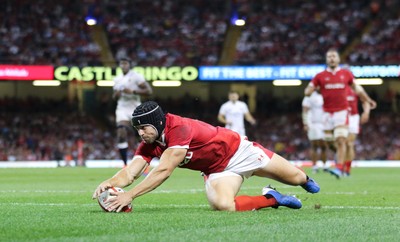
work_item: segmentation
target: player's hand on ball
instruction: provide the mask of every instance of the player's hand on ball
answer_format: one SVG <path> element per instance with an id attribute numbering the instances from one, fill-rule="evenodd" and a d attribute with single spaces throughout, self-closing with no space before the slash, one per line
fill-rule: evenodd
<path id="1" fill-rule="evenodd" d="M 111 211 L 120 212 L 132 203 L 132 198 L 128 193 L 120 192 L 110 191 L 110 198 L 105 202 L 107 210 L 111 212 Z"/>
<path id="2" fill-rule="evenodd" d="M 102 183 L 97 187 L 92 196 L 92 199 L 97 199 L 100 195 L 103 192 L 107 190 L 107 189 L 112 187 L 112 185 L 108 182 L 104 182 Z"/>

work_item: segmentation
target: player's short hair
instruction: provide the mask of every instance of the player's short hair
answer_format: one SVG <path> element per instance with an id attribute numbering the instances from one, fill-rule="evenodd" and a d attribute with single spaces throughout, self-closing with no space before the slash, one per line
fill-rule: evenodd
<path id="1" fill-rule="evenodd" d="M 151 125 L 157 130 L 158 134 L 157 139 L 159 138 L 163 131 L 165 127 L 165 122 L 166 120 L 165 115 L 163 111 L 159 105 L 156 102 L 152 101 L 146 101 L 141 104 L 136 108 L 135 109 L 132 115 L 131 125 L 134 127 L 145 125 Z"/>
<path id="2" fill-rule="evenodd" d="M 132 61 L 129 57 L 123 57 L 119 59 L 119 62 L 124 61 L 128 62 L 130 65 Z"/>
<path id="3" fill-rule="evenodd" d="M 331 52 L 335 52 L 339 54 L 339 52 L 337 48 L 332 47 L 328 49 L 326 53 Z"/>

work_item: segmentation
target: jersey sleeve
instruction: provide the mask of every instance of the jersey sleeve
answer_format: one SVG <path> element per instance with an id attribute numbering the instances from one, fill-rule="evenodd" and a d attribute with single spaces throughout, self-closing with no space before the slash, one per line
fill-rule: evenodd
<path id="1" fill-rule="evenodd" d="M 194 132 L 191 126 L 186 124 L 182 125 L 176 126 L 169 130 L 167 134 L 166 135 L 168 138 L 168 148 L 184 148 L 188 149 L 191 142 L 193 138 Z"/>
<path id="2" fill-rule="evenodd" d="M 302 106 L 305 107 L 310 107 L 311 106 L 310 103 L 310 97 L 304 97 L 302 102 Z"/>
<path id="3" fill-rule="evenodd" d="M 116 91 L 120 91 L 122 88 L 121 82 L 119 78 L 117 76 L 115 79 L 114 77 L 114 81 L 113 90 Z"/>
<path id="4" fill-rule="evenodd" d="M 355 81 L 353 80 L 355 79 L 353 73 L 350 71 L 348 71 L 349 79 L 349 85 L 352 86 Z"/>
<path id="5" fill-rule="evenodd" d="M 226 104 L 224 104 L 220 107 L 219 114 L 226 115 Z"/>
<path id="6" fill-rule="evenodd" d="M 146 83 L 146 80 L 143 75 L 142 75 L 138 73 L 132 73 L 132 77 L 134 80 L 134 81 L 138 86 L 144 83 L 145 81 Z"/>
<path id="7" fill-rule="evenodd" d="M 145 142 L 141 142 L 138 147 L 135 153 L 135 156 L 139 156 L 143 158 L 147 163 L 150 163 L 153 158 L 158 156 L 155 153 L 155 149 L 154 145 L 143 143 Z"/>
<path id="8" fill-rule="evenodd" d="M 243 111 L 244 114 L 249 113 L 248 105 L 247 104 L 243 102 L 242 105 L 243 103 L 242 107 Z"/>
<path id="9" fill-rule="evenodd" d="M 315 87 L 321 86 L 320 85 L 320 74 L 317 74 L 310 82 L 309 84 Z"/>

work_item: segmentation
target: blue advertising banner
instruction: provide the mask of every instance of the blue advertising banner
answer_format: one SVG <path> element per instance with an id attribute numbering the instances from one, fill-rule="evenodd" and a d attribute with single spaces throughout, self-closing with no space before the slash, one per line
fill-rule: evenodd
<path id="1" fill-rule="evenodd" d="M 278 65 L 274 66 L 199 66 L 199 81 L 260 81 L 282 79 L 291 79 L 310 80 L 319 72 L 323 71 L 326 66 L 324 65 Z M 368 78 L 375 77 L 388 78 L 399 77 L 400 71 L 400 65 L 377 65 L 373 66 L 349 66 L 356 78 Z"/>

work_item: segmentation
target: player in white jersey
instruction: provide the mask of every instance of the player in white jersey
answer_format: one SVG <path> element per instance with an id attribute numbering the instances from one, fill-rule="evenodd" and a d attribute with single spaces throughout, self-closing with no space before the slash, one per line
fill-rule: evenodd
<path id="1" fill-rule="evenodd" d="M 324 170 L 327 169 L 326 164 L 327 156 L 326 152 L 327 148 L 327 145 L 324 139 L 323 120 L 323 97 L 318 91 L 314 91 L 310 96 L 305 96 L 302 102 L 302 117 L 304 130 L 307 131 L 307 136 L 310 141 L 311 147 L 310 153 L 313 166 L 313 172 L 316 173 L 319 169 L 317 165 L 318 158 L 322 161 L 324 165 Z"/>
<path id="2" fill-rule="evenodd" d="M 225 127 L 238 133 L 243 136 L 246 136 L 245 130 L 245 126 L 244 119 L 250 123 L 250 124 L 255 125 L 256 121 L 250 112 L 246 103 L 239 100 L 239 96 L 238 92 L 234 91 L 230 91 L 228 96 L 229 100 L 223 104 L 220 108 L 218 116 L 218 121 L 226 125 Z"/>
<path id="3" fill-rule="evenodd" d="M 118 100 L 116 110 L 115 112 L 116 116 L 117 132 L 118 144 L 117 144 L 121 157 L 121 158 L 126 166 L 127 162 L 127 151 L 129 146 L 127 137 L 128 129 L 131 129 L 130 120 L 134 109 L 141 104 L 141 95 L 148 95 L 152 94 L 152 89 L 151 87 L 142 75 L 131 70 L 131 63 L 128 58 L 124 58 L 119 61 L 119 65 L 123 72 L 123 74 L 118 76 L 114 78 L 113 97 Z"/>

